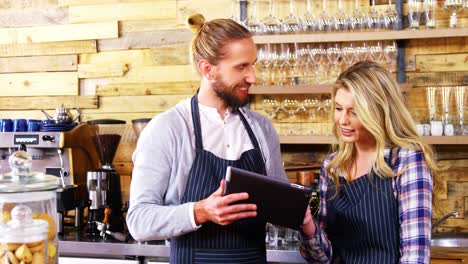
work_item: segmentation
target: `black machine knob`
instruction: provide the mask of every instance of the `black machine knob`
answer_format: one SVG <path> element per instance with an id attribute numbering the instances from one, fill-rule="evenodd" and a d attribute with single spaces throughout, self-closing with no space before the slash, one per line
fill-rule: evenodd
<path id="1" fill-rule="evenodd" d="M 46 141 L 55 142 L 55 137 L 53 136 L 48 135 L 44 135 L 42 138 L 43 141 Z"/>

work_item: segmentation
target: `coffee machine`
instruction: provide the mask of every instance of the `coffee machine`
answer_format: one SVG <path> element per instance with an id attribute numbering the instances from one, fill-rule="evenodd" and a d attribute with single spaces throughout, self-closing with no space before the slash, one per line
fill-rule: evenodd
<path id="1" fill-rule="evenodd" d="M 122 210 L 122 204 L 120 180 L 120 176 L 114 168 L 112 163 L 122 136 L 125 130 L 126 121 L 110 119 L 101 119 L 99 120 L 91 120 L 86 122 L 93 127 L 94 134 L 92 141 L 95 145 L 98 151 L 101 168 L 93 170 L 87 172 L 87 179 L 88 197 L 90 201 L 88 215 L 88 234 L 93 235 L 102 234 L 103 227 L 110 232 L 120 232 L 124 231 L 124 220 Z"/>
<path id="2" fill-rule="evenodd" d="M 85 201 L 87 201 L 86 172 L 98 166 L 98 153 L 91 139 L 93 135 L 91 128 L 88 124 L 80 124 L 68 131 L 47 131 L 25 132 L 0 132 L 0 173 L 4 174 L 9 170 L 8 161 L 9 157 L 22 145 L 26 145 L 26 150 L 32 158 L 32 166 L 31 170 L 53 175 L 60 178 L 61 187 L 56 191 L 57 195 L 57 209 L 59 217 L 59 233 L 63 230 L 65 219 L 70 210 L 74 212 L 69 215 L 75 220 L 72 224 L 78 227 L 81 225 L 81 218 L 85 205 Z"/>

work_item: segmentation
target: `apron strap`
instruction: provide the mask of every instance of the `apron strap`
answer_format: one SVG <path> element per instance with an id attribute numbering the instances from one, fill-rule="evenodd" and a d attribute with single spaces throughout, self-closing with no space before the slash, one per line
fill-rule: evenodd
<path id="1" fill-rule="evenodd" d="M 197 94 L 192 97 L 191 102 L 192 120 L 194 128 L 195 138 L 196 149 L 199 150 L 203 150 L 201 127 L 200 117 L 198 103 Z M 242 114 L 240 108 L 238 112 L 238 113 L 243 124 L 247 132 L 252 144 L 255 149 L 259 149 L 260 150 L 259 144 L 249 124 L 243 114 Z"/>
<path id="2" fill-rule="evenodd" d="M 237 111 L 239 115 L 244 126 L 245 127 L 251 141 L 255 149 L 259 149 L 260 150 L 259 144 L 251 128 L 243 114 L 242 114 L 240 109 Z"/>
<path id="3" fill-rule="evenodd" d="M 199 110 L 198 104 L 197 93 L 192 97 L 191 102 L 191 106 L 192 118 L 194 129 L 195 138 L 196 150 L 198 151 L 203 149 L 202 137 Z"/>

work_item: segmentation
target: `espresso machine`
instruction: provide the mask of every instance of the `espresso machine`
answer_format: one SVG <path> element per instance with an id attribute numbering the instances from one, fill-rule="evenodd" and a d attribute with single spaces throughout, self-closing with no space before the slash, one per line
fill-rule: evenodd
<path id="1" fill-rule="evenodd" d="M 88 197 L 90 202 L 88 213 L 88 235 L 99 235 L 103 236 L 103 229 L 109 233 L 116 233 L 124 231 L 124 220 L 122 210 L 122 202 L 121 193 L 120 176 L 114 168 L 112 163 L 124 131 L 126 122 L 121 120 L 107 119 L 102 119 L 98 120 L 91 120 L 86 122 L 93 127 L 94 134 L 92 141 L 95 145 L 98 151 L 101 168 L 93 170 L 87 172 L 87 179 Z"/>
<path id="2" fill-rule="evenodd" d="M 60 186 L 56 191 L 57 195 L 57 210 L 59 218 L 58 232 L 61 232 L 65 223 L 65 218 L 70 217 L 69 224 L 79 228 L 82 224 L 81 217 L 87 201 L 86 172 L 98 166 L 98 154 L 94 145 L 91 140 L 92 132 L 91 127 L 86 124 L 80 124 L 68 131 L 46 131 L 24 132 L 0 132 L 0 174 L 5 174 L 9 168 L 8 161 L 9 157 L 23 145 L 27 152 L 32 158 L 32 166 L 31 170 L 55 176 L 59 178 Z"/>

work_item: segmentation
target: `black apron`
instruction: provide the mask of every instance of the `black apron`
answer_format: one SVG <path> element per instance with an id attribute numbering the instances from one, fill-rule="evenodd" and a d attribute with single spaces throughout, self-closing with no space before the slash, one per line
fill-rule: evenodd
<path id="1" fill-rule="evenodd" d="M 334 197 L 336 190 L 333 186 L 327 191 L 327 214 L 326 218 L 327 234 L 333 248 L 334 263 L 385 264 L 399 263 L 399 243 L 400 239 L 399 230 L 400 226 L 399 219 L 398 202 L 394 195 L 392 182 L 394 178 L 381 178 L 371 172 L 371 177 L 365 175 L 355 180 L 346 183 L 344 179 L 340 177 L 343 184 L 337 196 Z M 392 168 L 391 164 L 392 150 L 386 163 Z"/>
<path id="2" fill-rule="evenodd" d="M 170 252 L 170 263 L 178 263 L 182 264 L 195 263 L 266 263 L 265 236 L 265 222 L 256 220 L 256 218 L 249 218 L 236 221 L 229 225 L 223 226 L 210 222 L 204 223 L 199 230 L 171 239 Z M 231 166 L 266 175 L 265 166 L 260 148 L 251 128 L 239 110 L 239 115 L 254 148 L 243 153 L 239 160 L 225 160 L 203 149 L 201 127 L 197 96 L 195 95 L 191 101 L 192 117 L 194 128 L 196 148 L 196 156 L 190 171 L 187 186 L 181 203 L 195 202 L 206 198 L 219 188 L 220 181 L 224 178 L 227 166 Z"/>

